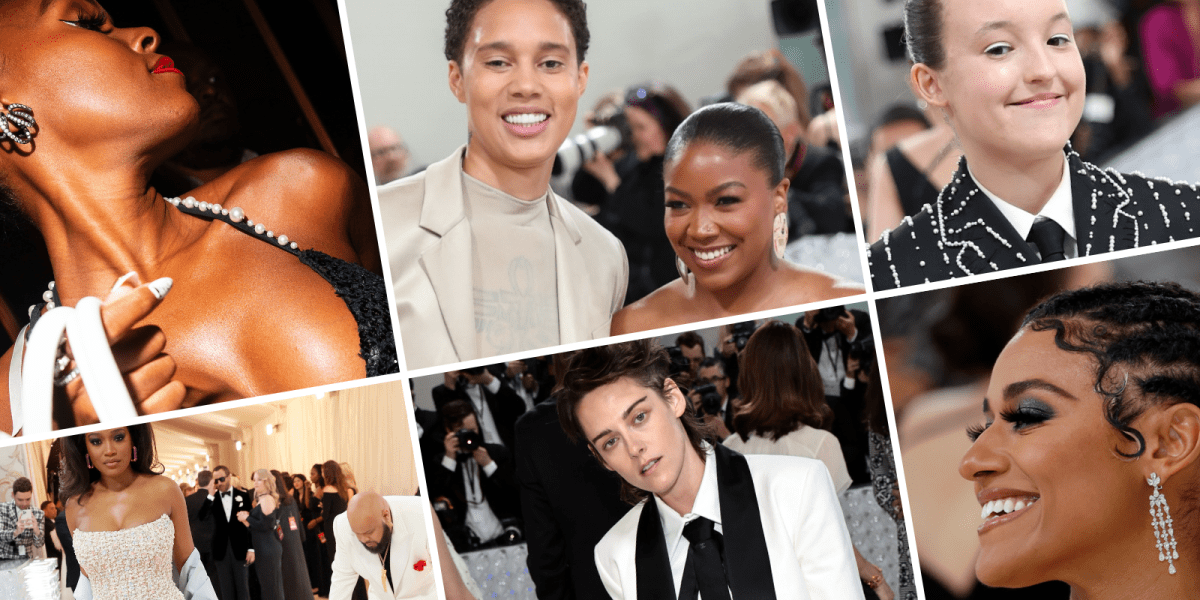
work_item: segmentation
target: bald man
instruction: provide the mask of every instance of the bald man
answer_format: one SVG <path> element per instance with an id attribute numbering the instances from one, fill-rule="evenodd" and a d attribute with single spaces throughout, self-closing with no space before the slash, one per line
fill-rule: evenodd
<path id="1" fill-rule="evenodd" d="M 376 126 L 368 131 L 368 143 L 371 154 L 371 160 L 377 185 L 381 185 L 400 178 L 405 172 L 409 155 L 407 148 L 398 133 L 386 126 Z"/>
<path id="2" fill-rule="evenodd" d="M 429 510 L 428 503 L 420 497 L 396 496 L 385 497 L 373 492 L 364 492 L 351 499 L 346 512 L 334 518 L 334 532 L 339 542 L 333 564 L 329 600 L 350 600 L 357 580 L 361 576 L 367 583 L 369 600 L 416 599 L 433 599 L 437 597 L 431 555 L 427 541 L 425 515 Z"/>

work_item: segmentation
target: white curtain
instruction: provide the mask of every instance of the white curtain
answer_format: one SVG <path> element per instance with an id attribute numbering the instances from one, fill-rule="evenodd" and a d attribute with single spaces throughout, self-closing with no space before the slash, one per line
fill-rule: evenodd
<path id="1" fill-rule="evenodd" d="M 403 394 L 403 380 L 335 392 L 322 399 L 305 397 L 274 404 L 274 414 L 242 430 L 243 449 L 236 451 L 234 441 L 217 443 L 213 466 L 223 462 L 236 472 L 243 486 L 250 487 L 250 476 L 255 469 L 264 468 L 308 475 L 313 464 L 333 460 L 351 465 L 359 491 L 375 490 L 384 495 L 412 495 L 418 487 L 413 448 L 409 431 L 409 410 Z M 275 426 L 274 433 L 267 435 L 267 425 Z"/>

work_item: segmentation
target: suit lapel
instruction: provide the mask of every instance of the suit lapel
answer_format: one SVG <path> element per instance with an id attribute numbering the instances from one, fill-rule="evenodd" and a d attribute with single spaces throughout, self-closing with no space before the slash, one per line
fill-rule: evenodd
<path id="1" fill-rule="evenodd" d="M 597 300 L 592 293 L 591 279 L 586 275 L 587 260 L 580 249 L 582 235 L 572 215 L 563 210 L 556 195 L 550 193 L 549 208 L 555 243 L 556 288 L 558 297 L 559 335 L 561 342 L 585 340 L 593 338 L 586 322 L 578 316 L 579 312 L 588 313 L 587 307 Z"/>
<path id="2" fill-rule="evenodd" d="M 977 185 L 967 170 L 964 157 L 960 163 L 951 184 L 940 195 L 934 217 L 939 220 L 942 248 L 949 258 L 954 272 L 960 275 L 979 274 L 1040 263 L 1036 250 L 1019 235 L 1006 218 Z"/>
<path id="3" fill-rule="evenodd" d="M 1140 247 L 1139 221 L 1132 197 L 1116 178 L 1121 176 L 1110 174 L 1097 167 L 1083 162 L 1077 154 L 1068 147 L 1068 163 L 1071 170 L 1072 200 L 1077 235 L 1078 256 L 1085 256 L 1112 251 Z"/>
<path id="4" fill-rule="evenodd" d="M 465 145 L 446 159 L 432 165 L 426 171 L 420 226 L 439 236 L 438 241 L 421 255 L 419 261 L 435 292 L 444 323 L 459 360 L 469 360 L 477 357 L 474 313 L 473 270 L 473 244 L 469 222 L 465 218 L 461 165 Z"/>

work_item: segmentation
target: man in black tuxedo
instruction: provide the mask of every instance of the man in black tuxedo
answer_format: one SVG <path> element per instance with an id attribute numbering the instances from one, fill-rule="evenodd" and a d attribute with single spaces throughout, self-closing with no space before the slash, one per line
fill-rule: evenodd
<path id="1" fill-rule="evenodd" d="M 185 498 L 191 532 L 194 546 L 200 554 L 202 563 L 206 571 L 214 582 L 215 586 L 219 588 L 215 566 L 212 557 L 212 542 L 214 534 L 214 522 L 210 519 L 213 503 L 209 501 L 209 497 L 215 497 L 216 487 L 212 471 L 204 470 L 197 474 L 197 491 Z"/>
<path id="2" fill-rule="evenodd" d="M 445 404 L 454 400 L 465 400 L 473 406 L 484 441 L 493 444 L 499 443 L 508 448 L 512 448 L 513 426 L 516 420 L 525 410 L 525 403 L 510 386 L 483 367 L 445 373 L 445 382 L 431 390 L 435 408 L 440 412 Z"/>
<path id="3" fill-rule="evenodd" d="M 251 510 L 252 504 L 250 494 L 232 487 L 232 475 L 226 466 L 218 466 L 213 471 L 216 494 L 205 496 L 213 526 L 212 545 L 212 559 L 215 565 L 222 600 L 249 600 L 248 566 L 255 561 L 249 530 L 237 518 L 237 512 Z"/>
<path id="4" fill-rule="evenodd" d="M 620 499 L 620 479 L 612 472 L 607 470 L 592 456 L 584 443 L 572 443 L 559 424 L 556 400 L 552 397 L 520 418 L 515 425 L 515 441 L 516 473 L 525 525 L 528 554 L 527 565 L 540 600 L 608 600 L 608 596 L 598 574 L 593 553 L 595 546 L 605 534 L 631 507 Z"/>
<path id="5" fill-rule="evenodd" d="M 495 541 L 507 532 L 503 520 L 515 517 L 517 496 L 513 480 L 511 454 L 503 445 L 485 442 L 480 443 L 478 436 L 480 429 L 472 406 L 467 401 L 451 401 L 440 409 L 444 430 L 444 451 L 437 466 L 426 472 L 432 497 L 446 497 L 452 505 L 448 514 L 441 514 L 445 531 L 457 548 L 465 551 Z M 468 447 L 460 437 L 458 432 L 466 430 L 475 434 Z"/>

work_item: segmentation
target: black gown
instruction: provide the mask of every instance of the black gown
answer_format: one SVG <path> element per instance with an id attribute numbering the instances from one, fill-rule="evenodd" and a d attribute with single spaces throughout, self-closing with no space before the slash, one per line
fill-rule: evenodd
<path id="1" fill-rule="evenodd" d="M 280 505 L 278 511 L 279 521 L 284 533 L 282 544 L 282 559 L 281 563 L 284 587 L 284 597 L 288 600 L 310 600 L 312 596 L 312 588 L 310 576 L 305 557 L 304 544 L 306 537 L 305 526 L 294 502 Z"/>
<path id="2" fill-rule="evenodd" d="M 283 550 L 275 529 L 279 512 L 279 507 L 270 515 L 264 515 L 261 506 L 255 506 L 250 513 L 247 524 L 251 534 L 255 557 L 254 564 L 261 590 L 261 600 L 284 600 L 283 589 L 283 580 L 281 566 Z"/>

